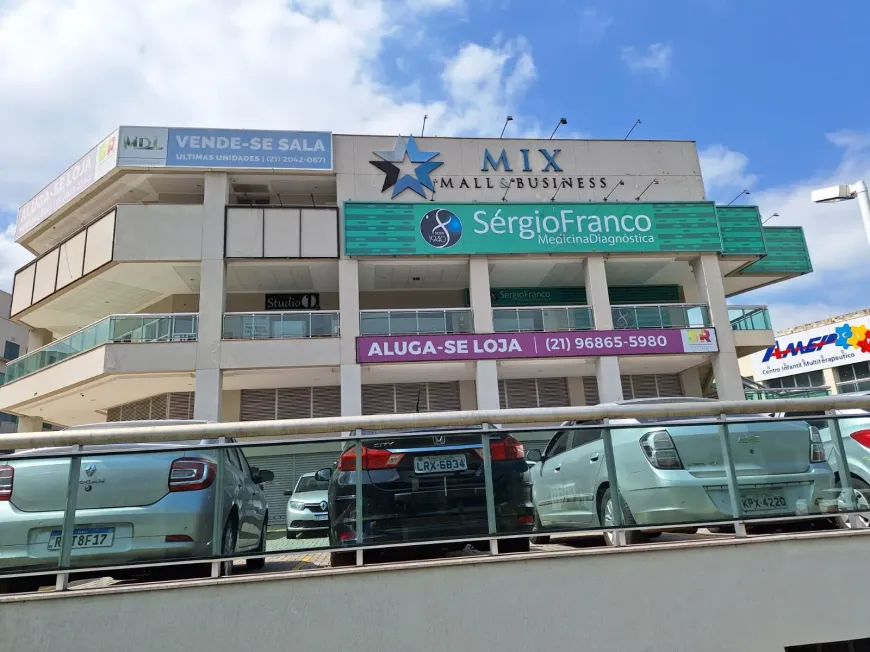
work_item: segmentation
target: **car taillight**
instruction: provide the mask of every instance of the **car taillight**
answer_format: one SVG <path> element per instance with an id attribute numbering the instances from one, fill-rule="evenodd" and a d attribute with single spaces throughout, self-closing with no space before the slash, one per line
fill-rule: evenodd
<path id="1" fill-rule="evenodd" d="M 673 441 L 668 432 L 664 430 L 648 432 L 640 439 L 640 444 L 643 451 L 651 465 L 656 468 L 670 470 L 683 468 L 682 464 Z"/>
<path id="2" fill-rule="evenodd" d="M 826 456 L 822 442 L 821 436 L 819 430 L 814 426 L 809 426 L 810 439 L 811 443 L 811 462 L 823 462 L 826 460 Z"/>
<path id="3" fill-rule="evenodd" d="M 525 456 L 524 448 L 521 442 L 508 434 L 503 440 L 491 441 L 490 446 L 491 461 L 514 460 L 522 460 Z"/>
<path id="4" fill-rule="evenodd" d="M 216 478 L 216 466 L 213 461 L 200 458 L 181 458 L 172 462 L 168 482 L 169 492 L 193 491 L 205 489 L 211 486 Z"/>
<path id="5" fill-rule="evenodd" d="M 861 430 L 851 433 L 850 437 L 866 448 L 870 449 L 870 430 Z"/>
<path id="6" fill-rule="evenodd" d="M 396 453 L 383 449 L 370 449 L 364 446 L 361 452 L 362 470 L 371 470 L 388 469 L 397 467 L 405 454 Z M 338 470 L 343 471 L 352 471 L 356 469 L 356 452 L 355 447 L 351 447 L 344 452 L 339 459 Z"/>
<path id="7" fill-rule="evenodd" d="M 10 501 L 13 488 L 14 474 L 14 470 L 11 466 L 5 465 L 0 465 L 0 501 Z"/>

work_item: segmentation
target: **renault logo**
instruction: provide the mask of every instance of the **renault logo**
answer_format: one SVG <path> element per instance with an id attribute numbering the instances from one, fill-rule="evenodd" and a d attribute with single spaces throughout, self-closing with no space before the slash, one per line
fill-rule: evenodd
<path id="1" fill-rule="evenodd" d="M 327 501 L 321 501 L 320 506 L 321 510 L 326 511 L 328 505 Z"/>
<path id="2" fill-rule="evenodd" d="M 446 442 L 446 437 L 444 436 L 437 436 L 433 437 L 433 443 L 436 445 L 444 445 Z"/>
<path id="3" fill-rule="evenodd" d="M 97 468 L 95 464 L 91 463 L 92 464 L 88 464 L 85 468 L 85 473 L 88 477 L 92 477 L 96 472 Z"/>

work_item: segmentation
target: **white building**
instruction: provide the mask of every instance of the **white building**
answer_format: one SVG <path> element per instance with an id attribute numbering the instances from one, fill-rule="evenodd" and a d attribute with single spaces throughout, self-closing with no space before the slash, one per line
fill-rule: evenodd
<path id="1" fill-rule="evenodd" d="M 0 381 L 5 381 L 6 365 L 20 356 L 27 352 L 28 330 L 19 324 L 10 321 L 11 304 L 12 298 L 10 293 L 0 290 L 0 343 L 2 354 L 0 358 Z M 16 432 L 18 419 L 15 415 L 0 412 L 0 433 Z"/>
<path id="2" fill-rule="evenodd" d="M 765 308 L 727 306 L 725 298 L 812 271 L 801 228 L 762 226 L 756 207 L 715 205 L 707 201 L 694 142 L 418 138 L 307 133 L 121 127 L 19 210 L 16 240 L 38 257 L 16 273 L 11 313 L 17 322 L 33 329 L 28 354 L 12 364 L 0 392 L 0 409 L 19 416 L 21 430 L 38 429 L 43 421 L 67 425 L 109 420 L 178 417 L 225 421 L 431 410 L 577 405 L 641 396 L 705 394 L 714 380 L 721 398 L 743 398 L 738 358 L 774 344 Z"/>
<path id="3" fill-rule="evenodd" d="M 793 391 L 804 390 L 808 393 L 823 392 L 837 394 L 870 390 L 870 318 L 870 308 L 807 324 L 777 332 L 775 343 L 764 349 L 741 359 L 740 365 L 744 375 L 767 387 Z"/>

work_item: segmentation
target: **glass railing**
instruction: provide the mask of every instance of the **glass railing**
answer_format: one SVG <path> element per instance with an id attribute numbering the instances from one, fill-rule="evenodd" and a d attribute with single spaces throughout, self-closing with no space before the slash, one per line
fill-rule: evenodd
<path id="1" fill-rule="evenodd" d="M 744 389 L 746 400 L 760 400 L 784 398 L 811 398 L 828 396 L 831 392 L 827 387 L 814 387 L 812 388 L 798 388 L 776 389 L 772 388 L 767 390 L 761 389 Z"/>
<path id="2" fill-rule="evenodd" d="M 493 330 L 498 333 L 529 332 L 584 331 L 594 329 L 594 324 L 591 307 L 539 307 L 497 308 L 493 309 Z"/>
<path id="3" fill-rule="evenodd" d="M 307 312 L 291 311 L 287 312 L 231 313 L 224 314 L 223 325 L 223 340 L 281 339 L 338 337 L 340 333 L 338 312 L 313 311 Z"/>
<path id="4" fill-rule="evenodd" d="M 28 353 L 7 365 L 5 382 L 8 383 L 60 362 L 68 358 L 108 343 L 180 342 L 197 340 L 198 315 L 187 313 L 154 315 L 112 315 L 72 333 L 41 348 Z"/>
<path id="5" fill-rule="evenodd" d="M 762 306 L 729 306 L 728 311 L 729 319 L 733 330 L 737 331 L 756 330 L 772 330 L 772 326 L 768 309 Z"/>
<path id="6" fill-rule="evenodd" d="M 611 310 L 614 329 L 622 330 L 627 329 L 660 328 L 694 328 L 711 326 L 708 307 L 702 304 L 663 304 L 659 305 L 624 305 L 612 306 Z"/>
<path id="7" fill-rule="evenodd" d="M 360 312 L 360 335 L 396 335 L 473 333 L 473 318 L 471 309 L 426 309 L 424 310 L 366 310 Z"/>

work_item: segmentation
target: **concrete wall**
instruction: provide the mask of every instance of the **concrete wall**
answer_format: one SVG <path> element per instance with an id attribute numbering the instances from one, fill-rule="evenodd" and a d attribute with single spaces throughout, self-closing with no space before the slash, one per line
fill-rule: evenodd
<path id="1" fill-rule="evenodd" d="M 352 650 L 359 652 L 394 650 L 473 650 L 485 651 L 578 650 L 585 652 L 781 652 L 787 646 L 870 636 L 865 597 L 867 574 L 858 560 L 865 558 L 870 532 L 855 533 L 774 537 L 739 542 L 641 547 L 621 551 L 596 549 L 483 560 L 468 558 L 447 563 L 422 563 L 396 571 L 386 567 L 340 571 L 333 574 L 297 572 L 288 577 L 230 579 L 215 586 L 206 581 L 194 587 L 162 590 L 133 589 L 16 601 L 0 598 L 0 624 L 4 649 L 36 651 L 116 650 L 121 642 L 126 652 L 178 649 L 180 639 L 186 652 L 214 652 L 218 650 Z"/>

